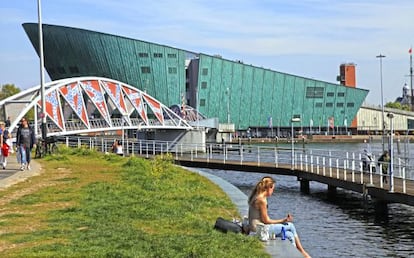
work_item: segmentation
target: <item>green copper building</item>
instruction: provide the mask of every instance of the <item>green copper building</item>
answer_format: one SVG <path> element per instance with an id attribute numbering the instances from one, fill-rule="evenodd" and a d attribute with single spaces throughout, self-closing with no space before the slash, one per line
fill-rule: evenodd
<path id="1" fill-rule="evenodd" d="M 196 108 L 207 117 L 218 117 L 220 123 L 233 123 L 238 131 L 256 127 L 267 128 L 271 127 L 289 128 L 293 117 L 299 117 L 301 122 L 295 123 L 295 127 L 319 128 L 336 127 L 350 127 L 369 90 L 360 89 L 284 73 L 245 64 L 239 61 L 227 60 L 219 56 L 213 56 L 149 42 L 87 30 L 53 25 L 43 25 L 45 66 L 51 80 L 82 76 L 101 76 L 121 81 L 145 91 L 168 106 L 184 103 Z M 23 26 L 35 49 L 39 54 L 38 39 L 38 23 L 25 23 Z"/>

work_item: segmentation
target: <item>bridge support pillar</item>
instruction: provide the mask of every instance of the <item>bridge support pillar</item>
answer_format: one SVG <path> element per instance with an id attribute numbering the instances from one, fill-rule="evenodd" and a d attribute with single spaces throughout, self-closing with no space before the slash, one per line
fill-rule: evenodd
<path id="1" fill-rule="evenodd" d="M 309 194 L 310 192 L 310 187 L 309 180 L 304 179 L 302 178 L 298 178 L 298 179 L 300 182 L 300 190 L 302 193 Z"/>
<path id="2" fill-rule="evenodd" d="M 332 185 L 328 185 L 328 198 L 335 198 L 337 193 L 337 187 Z"/>
<path id="3" fill-rule="evenodd" d="M 386 201 L 377 199 L 374 203 L 375 211 L 377 219 L 378 218 L 386 218 L 388 215 L 388 202 Z"/>

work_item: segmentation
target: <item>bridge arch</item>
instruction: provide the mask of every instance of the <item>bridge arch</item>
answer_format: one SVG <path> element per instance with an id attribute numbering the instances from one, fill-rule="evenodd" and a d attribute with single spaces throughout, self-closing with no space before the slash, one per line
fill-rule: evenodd
<path id="1" fill-rule="evenodd" d="M 142 91 L 132 86 L 122 82 L 102 77 L 76 77 L 45 83 L 45 99 L 46 105 L 45 112 L 47 124 L 47 136 L 80 134 L 113 131 L 124 129 L 172 129 L 189 130 L 193 129 L 188 121 L 153 97 Z M 35 119 L 34 123 L 36 134 L 39 134 L 40 128 L 41 106 L 40 85 L 39 85 L 20 92 L 1 101 L 0 106 L 4 117 L 11 117 L 11 124 L 9 130 L 13 131 L 18 125 L 20 121 L 30 110 L 34 109 Z"/>

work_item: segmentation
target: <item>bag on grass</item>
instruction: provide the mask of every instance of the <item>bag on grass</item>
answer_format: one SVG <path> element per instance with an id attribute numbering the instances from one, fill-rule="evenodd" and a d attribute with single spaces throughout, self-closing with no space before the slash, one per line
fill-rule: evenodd
<path id="1" fill-rule="evenodd" d="M 225 233 L 229 232 L 238 233 L 242 233 L 242 227 L 238 224 L 228 220 L 223 219 L 222 217 L 218 217 L 214 226 L 215 229 Z"/>

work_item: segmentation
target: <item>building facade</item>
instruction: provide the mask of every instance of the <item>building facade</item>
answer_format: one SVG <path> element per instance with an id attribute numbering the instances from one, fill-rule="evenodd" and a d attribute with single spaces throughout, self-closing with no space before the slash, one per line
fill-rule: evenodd
<path id="1" fill-rule="evenodd" d="M 82 76 L 101 76 L 124 82 L 148 93 L 168 106 L 184 103 L 196 108 L 207 117 L 217 117 L 221 123 L 230 123 L 235 125 L 236 130 L 245 130 L 252 127 L 261 128 L 289 128 L 292 124 L 294 127 L 325 128 L 352 127 L 359 109 L 369 91 L 357 88 L 353 85 L 341 85 L 279 72 L 222 58 L 222 57 L 193 52 L 149 42 L 87 30 L 53 25 L 43 25 L 45 67 L 52 80 Z M 38 25 L 34 23 L 24 23 L 23 27 L 38 54 Z M 293 118 L 297 118 L 295 123 L 291 124 Z"/>

